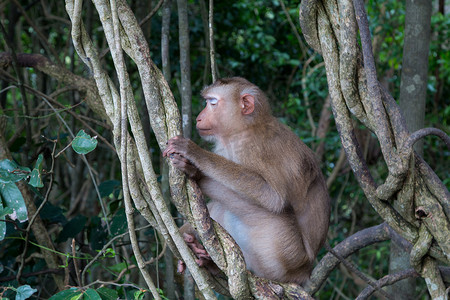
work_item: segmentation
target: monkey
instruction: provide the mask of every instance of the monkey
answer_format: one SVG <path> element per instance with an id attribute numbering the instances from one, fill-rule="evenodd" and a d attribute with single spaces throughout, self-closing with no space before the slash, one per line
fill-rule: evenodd
<path id="1" fill-rule="evenodd" d="M 234 239 L 242 251 L 247 268 L 257 276 L 280 282 L 304 284 L 309 277 L 317 254 L 324 242 L 328 231 L 330 212 L 330 201 L 326 184 L 313 151 L 304 144 L 287 126 L 283 124 L 272 114 L 268 98 L 258 86 L 241 77 L 221 78 L 200 92 L 207 104 L 196 119 L 196 127 L 201 137 L 214 145 L 213 152 L 203 149 L 189 139 L 178 136 L 170 138 L 162 155 L 168 157 L 175 167 L 183 171 L 197 182 L 203 194 L 210 199 L 208 206 L 211 218 L 225 228 Z M 197 252 L 204 258 L 205 250 L 197 248 Z M 186 240 L 192 239 L 191 234 L 184 234 Z"/>

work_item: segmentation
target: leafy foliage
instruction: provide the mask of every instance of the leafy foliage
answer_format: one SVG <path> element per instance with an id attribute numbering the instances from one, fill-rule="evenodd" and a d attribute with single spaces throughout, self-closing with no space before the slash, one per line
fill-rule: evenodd
<path id="1" fill-rule="evenodd" d="M 118 299 L 141 299 L 149 292 L 133 284 L 139 281 L 134 258 L 127 238 L 111 240 L 128 231 L 121 191 L 121 175 L 117 155 L 105 142 L 112 144 L 111 127 L 92 113 L 84 102 L 85 97 L 33 68 L 27 68 L 23 73 L 25 82 L 31 89 L 51 96 L 61 107 L 52 110 L 37 93 L 27 90 L 27 100 L 23 99 L 16 83 L 0 74 L 0 135 L 12 157 L 0 161 L 0 277 L 9 280 L 0 282 L 25 299 L 40 289 L 40 296 L 52 299 Z M 215 1 L 215 42 L 220 76 L 243 76 L 260 86 L 270 97 L 275 114 L 313 148 L 323 141 L 325 148 L 321 166 L 327 178 L 334 172 L 340 153 L 340 140 L 332 119 L 325 137 L 319 138 L 312 134 L 319 124 L 319 119 L 328 90 L 321 56 L 304 47 L 304 40 L 298 40 L 286 17 L 288 13 L 298 32 L 298 1 L 284 1 L 286 12 L 279 1 Z M 33 28 L 9 3 L 2 13 L 2 23 L 14 33 L 11 37 L 16 52 L 41 53 L 78 75 L 88 78 L 92 75 L 73 51 L 67 14 L 60 2 L 49 2 L 45 9 L 38 2 L 29 0 L 21 3 L 37 27 Z M 379 78 L 386 81 L 392 94 L 397 98 L 400 84 L 405 9 L 403 1 L 382 1 L 369 0 L 367 5 L 377 64 Z M 429 59 L 429 73 L 426 126 L 434 126 L 450 133 L 450 52 L 448 48 L 450 35 L 448 14 L 435 13 L 432 18 L 432 37 Z M 331 246 L 357 231 L 382 221 L 368 204 L 348 166 L 344 164 L 329 189 L 333 202 L 329 242 Z M 72 276 L 66 279 L 74 286 L 82 286 L 74 272 L 74 262 L 84 268 L 103 248 L 99 259 L 88 268 L 83 279 L 89 284 L 99 279 L 117 281 L 117 285 L 100 288 L 73 288 L 56 293 L 47 265 L 41 254 L 49 250 L 41 246 L 32 232 L 29 236 L 28 248 L 24 254 L 24 232 L 30 221 L 22 194 L 15 184 L 23 180 L 30 190 L 36 207 L 42 206 L 39 214 L 50 238 L 63 259 L 59 262 Z M 201 111 L 200 91 L 210 80 L 209 70 L 205 68 L 208 58 L 201 10 L 197 2 L 189 1 L 193 98 L 193 113 Z M 376 278 L 387 274 L 389 246 L 385 243 L 362 250 L 351 258 L 362 271 Z M 361 288 L 352 282 L 352 275 L 339 270 L 332 273 L 328 282 L 315 297 L 322 299 L 335 299 L 340 292 L 353 299 Z M 429 138 L 425 144 L 425 160 L 450 187 L 449 152 L 439 140 Z M 170 55 L 172 79 L 170 84 L 178 100 L 181 93 L 178 89 L 180 69 L 178 62 L 179 51 L 176 8 L 172 7 Z M 378 160 L 379 148 L 366 128 L 359 128 L 370 166 L 379 181 L 386 177 L 386 167 Z M 106 49 L 102 28 L 90 1 L 85 1 L 83 13 L 87 29 L 100 53 Z M 160 42 L 161 14 L 161 9 L 144 27 L 155 63 L 161 68 Z M 152 230 L 141 230 L 138 236 L 147 260 L 157 257 L 163 248 L 159 236 Z M 160 165 L 160 151 L 150 129 L 148 117 L 142 108 L 141 114 L 145 127 L 149 150 L 156 166 Z M 163 260 L 154 260 L 149 267 L 154 278 L 161 278 L 170 268 Z M 151 10 L 146 1 L 128 1 L 140 21 Z M 141 88 L 136 66 L 128 63 L 134 91 Z M 72 142 L 58 115 L 73 130 L 83 128 Z M 33 275 L 21 279 L 27 284 L 20 286 L 14 277 L 20 265 L 24 273 Z M 104 55 L 104 67 L 109 72 L 113 71 L 110 55 Z M 22 253 L 28 260 L 23 264 L 16 257 Z M 144 100 L 142 95 L 135 100 L 141 109 Z M 87 155 L 88 166 L 77 153 Z M 2 34 L 0 42 L 6 50 L 6 41 Z M 36 28 L 47 38 L 42 42 Z M 136 216 L 137 223 L 145 223 L 140 216 Z M 162 283 L 162 295 L 168 293 Z M 57 57 L 47 48 L 56 49 Z M 181 294 L 181 288 L 177 286 L 177 293 Z M 311 123 L 308 112 L 313 116 Z M 76 247 L 71 249 L 72 240 Z"/>

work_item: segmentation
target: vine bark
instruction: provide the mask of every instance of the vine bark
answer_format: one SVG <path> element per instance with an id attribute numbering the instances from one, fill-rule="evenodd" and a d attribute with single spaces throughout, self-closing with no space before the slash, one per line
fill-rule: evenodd
<path id="1" fill-rule="evenodd" d="M 368 24 L 363 1 L 357 0 L 320 1 L 303 0 L 300 9 L 300 22 L 307 43 L 323 56 L 327 72 L 327 77 L 331 98 L 331 105 L 343 146 L 352 169 L 370 203 L 386 223 L 412 244 L 411 263 L 420 275 L 426 279 L 429 291 L 433 298 L 445 297 L 445 287 L 437 269 L 437 260 L 448 264 L 450 260 L 450 237 L 449 216 L 450 194 L 433 171 L 413 149 L 413 145 L 419 138 L 429 134 L 439 135 L 449 147 L 450 140 L 446 134 L 436 129 L 409 133 L 407 129 L 402 115 L 395 101 L 377 80 Z M 379 141 L 389 174 L 384 183 L 380 185 L 376 184 L 363 157 L 352 126 L 351 115 L 375 133 Z M 361 39 L 361 49 L 357 44 L 357 30 Z"/>

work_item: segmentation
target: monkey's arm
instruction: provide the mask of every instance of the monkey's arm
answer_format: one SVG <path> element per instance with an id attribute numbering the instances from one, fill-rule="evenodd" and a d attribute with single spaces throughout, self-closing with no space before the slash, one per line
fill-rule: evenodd
<path id="1" fill-rule="evenodd" d="M 247 199 L 273 212 L 281 212 L 285 207 L 286 191 L 277 189 L 272 185 L 260 174 L 253 170 L 239 164 L 233 162 L 221 156 L 203 149 L 190 140 L 180 136 L 176 136 L 168 141 L 168 146 L 164 151 L 163 156 L 173 157 L 175 166 L 186 172 L 186 170 L 181 167 L 177 158 L 177 154 L 186 159 L 205 176 L 213 179 L 242 196 L 242 199 Z"/>

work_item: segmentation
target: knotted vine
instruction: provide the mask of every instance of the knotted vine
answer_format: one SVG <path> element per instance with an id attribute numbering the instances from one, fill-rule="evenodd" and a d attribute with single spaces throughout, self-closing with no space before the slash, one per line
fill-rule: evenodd
<path id="1" fill-rule="evenodd" d="M 303 33 L 310 46 L 316 51 L 322 54 L 325 64 L 333 115 L 350 165 L 369 202 L 381 217 L 396 231 L 414 245 L 411 254 L 411 264 L 426 281 L 430 293 L 433 298 L 445 297 L 445 286 L 437 268 L 437 260 L 447 264 L 450 260 L 450 197 L 449 192 L 433 171 L 413 149 L 414 142 L 427 135 L 438 135 L 450 148 L 450 138 L 442 131 L 432 128 L 423 129 L 409 134 L 396 102 L 377 80 L 368 23 L 363 0 L 303 0 L 300 9 L 300 21 Z M 389 173 L 383 184 L 377 186 L 368 168 L 355 135 L 352 120 L 352 115 L 375 134 L 379 141 L 384 159 Z M 358 31 L 361 46 L 358 43 Z"/>

